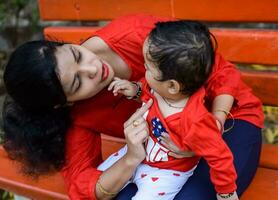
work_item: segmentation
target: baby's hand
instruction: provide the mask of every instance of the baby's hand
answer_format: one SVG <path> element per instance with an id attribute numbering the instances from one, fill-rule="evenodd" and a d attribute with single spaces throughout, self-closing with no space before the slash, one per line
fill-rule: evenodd
<path id="1" fill-rule="evenodd" d="M 225 194 L 217 194 L 217 200 L 239 200 L 239 198 L 236 191 L 231 193 Z"/>
<path id="2" fill-rule="evenodd" d="M 176 145 L 172 140 L 168 134 L 169 133 L 162 133 L 160 137 L 159 136 L 160 143 L 166 147 L 166 148 L 170 150 L 171 151 L 167 154 L 178 159 L 184 158 L 187 157 L 191 157 L 195 156 L 195 153 L 190 151 L 183 151 L 176 146 Z"/>
<path id="3" fill-rule="evenodd" d="M 137 91 L 137 86 L 133 83 L 127 80 L 125 80 L 115 77 L 113 81 L 110 84 L 108 88 L 108 91 L 114 90 L 112 91 L 115 97 L 116 96 L 119 94 L 122 94 L 128 97 L 134 97 L 136 95 Z"/>

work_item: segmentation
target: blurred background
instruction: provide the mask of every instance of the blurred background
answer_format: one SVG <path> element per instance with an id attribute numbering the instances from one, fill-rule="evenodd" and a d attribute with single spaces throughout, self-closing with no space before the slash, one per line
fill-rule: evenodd
<path id="1" fill-rule="evenodd" d="M 44 22 L 40 21 L 39 13 L 37 4 L 37 0 L 0 0 L 0 108 L 2 107 L 2 103 L 5 96 L 5 88 L 2 79 L 3 71 L 6 62 L 11 52 L 20 44 L 26 41 L 33 40 L 42 39 L 43 37 L 42 31 L 44 27 L 51 25 L 55 25 L 63 23 L 65 26 L 65 22 Z M 278 108 L 270 107 L 264 107 L 265 117 L 265 127 L 262 136 L 265 143 L 269 143 L 278 144 Z M 242 28 L 256 26 L 265 27 L 266 25 L 262 23 L 254 25 L 255 24 L 207 24 L 210 26 L 225 26 L 238 27 Z M 24 199 L 20 197 L 15 197 L 14 194 L 1 190 L 0 191 L 0 199 L 5 200 L 16 199 Z M 253 69 L 260 70 L 267 70 L 264 66 L 260 65 L 251 65 L 247 66 Z M 83 22 L 66 22 L 66 23 L 83 26 Z M 0 117 L 0 137 L 3 133 L 2 128 L 2 117 Z M 277 24 L 274 24 L 267 28 L 276 29 L 278 28 Z M 278 65 L 273 69 L 278 71 Z M 242 66 L 238 65 L 239 69 Z M 0 138 L 0 144 L 1 142 L 1 136 Z"/>

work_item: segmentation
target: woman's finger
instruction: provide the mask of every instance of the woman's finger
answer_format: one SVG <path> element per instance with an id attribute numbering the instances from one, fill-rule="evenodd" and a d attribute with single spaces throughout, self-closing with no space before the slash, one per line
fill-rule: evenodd
<path id="1" fill-rule="evenodd" d="M 141 131 L 145 129 L 147 129 L 148 131 L 149 127 L 148 129 L 148 125 L 147 123 L 143 117 L 140 118 L 134 122 L 137 122 L 135 123 L 137 124 L 133 123 L 125 128 L 124 131 L 126 135 L 128 135 L 133 136 L 137 134 Z"/>
<path id="2" fill-rule="evenodd" d="M 149 109 L 153 102 L 153 101 L 151 98 L 148 102 L 143 105 L 142 106 L 142 107 L 137 110 L 124 124 L 124 127 L 126 127 L 130 125 L 134 121 L 143 116 L 148 109 Z"/>

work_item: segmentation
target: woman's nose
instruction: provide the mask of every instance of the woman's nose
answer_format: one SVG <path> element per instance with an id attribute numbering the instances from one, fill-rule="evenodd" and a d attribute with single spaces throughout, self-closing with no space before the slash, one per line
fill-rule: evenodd
<path id="1" fill-rule="evenodd" d="M 87 66 L 82 68 L 82 72 L 85 76 L 86 75 L 91 79 L 92 79 L 96 76 L 97 72 L 97 67 L 95 66 L 90 65 L 92 66 Z"/>

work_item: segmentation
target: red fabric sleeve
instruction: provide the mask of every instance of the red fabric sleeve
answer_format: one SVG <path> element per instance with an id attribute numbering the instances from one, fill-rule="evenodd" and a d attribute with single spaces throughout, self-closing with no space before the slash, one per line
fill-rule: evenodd
<path id="1" fill-rule="evenodd" d="M 68 192 L 69 198 L 76 200 L 95 200 L 95 186 L 98 179 L 101 174 L 101 172 L 96 169 L 102 160 L 101 155 L 101 139 L 99 134 L 87 129 L 75 126 L 73 126 L 67 134 L 66 149 L 66 161 L 65 166 L 62 171 L 62 175 L 63 175 Z"/>
<path id="2" fill-rule="evenodd" d="M 233 64 L 225 60 L 224 59 L 220 54 L 216 54 L 214 67 L 212 73 L 205 86 L 207 96 L 208 96 L 209 100 L 213 101 L 215 97 L 221 94 L 229 94 L 234 97 L 236 96 L 236 93 L 239 87 L 240 81 L 240 73 Z"/>
<path id="3" fill-rule="evenodd" d="M 220 193 L 229 193 L 235 191 L 237 187 L 235 182 L 237 177 L 235 169 L 233 163 L 233 156 L 230 150 L 222 138 L 217 128 L 215 120 L 213 116 L 207 113 L 201 120 L 193 124 L 188 135 L 184 140 L 184 144 L 188 146 L 199 156 L 203 157 L 207 162 L 210 167 L 210 174 L 211 180 L 214 185 L 217 192 Z"/>

